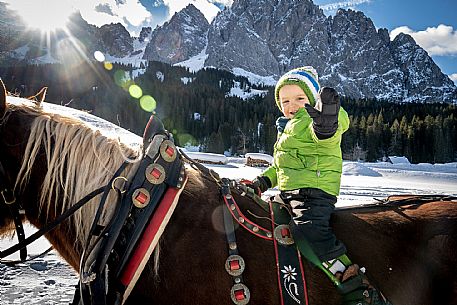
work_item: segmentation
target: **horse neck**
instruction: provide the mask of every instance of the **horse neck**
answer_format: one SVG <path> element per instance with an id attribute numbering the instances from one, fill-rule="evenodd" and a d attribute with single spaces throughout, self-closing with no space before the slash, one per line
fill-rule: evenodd
<path id="1" fill-rule="evenodd" d="M 124 160 L 119 144 L 115 140 L 109 139 L 86 127 L 63 122 L 57 123 L 48 117 L 11 115 L 8 122 L 11 135 L 8 141 L 18 144 L 18 149 L 11 154 L 15 166 L 13 170 L 16 181 L 16 191 L 19 201 L 25 210 L 27 219 L 34 226 L 40 228 L 51 222 L 87 194 L 101 186 L 106 185 L 114 173 Z M 64 259 L 77 270 L 80 256 L 101 196 L 97 196 L 78 211 L 70 218 L 45 236 Z M 14 140 L 14 136 L 16 126 L 20 126 L 23 136 Z M 101 217 L 103 221 L 109 220 L 111 210 L 106 209 Z M 106 202 L 115 202 L 113 191 Z M 127 175 L 130 165 L 123 174 Z M 125 153 L 135 153 L 130 150 Z"/>

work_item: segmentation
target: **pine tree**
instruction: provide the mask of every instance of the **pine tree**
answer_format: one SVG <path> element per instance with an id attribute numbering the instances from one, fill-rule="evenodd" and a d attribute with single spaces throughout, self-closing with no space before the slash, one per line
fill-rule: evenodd
<path id="1" fill-rule="evenodd" d="M 391 155 L 395 156 L 399 156 L 403 155 L 402 146 L 402 135 L 400 125 L 397 119 L 395 119 L 390 129 L 391 136 L 390 145 L 388 150 L 388 154 Z"/>
<path id="2" fill-rule="evenodd" d="M 213 153 L 217 153 L 221 154 L 224 153 L 224 145 L 223 141 L 222 136 L 219 132 L 215 133 L 212 133 L 209 137 L 208 139 L 206 151 L 209 152 Z"/>

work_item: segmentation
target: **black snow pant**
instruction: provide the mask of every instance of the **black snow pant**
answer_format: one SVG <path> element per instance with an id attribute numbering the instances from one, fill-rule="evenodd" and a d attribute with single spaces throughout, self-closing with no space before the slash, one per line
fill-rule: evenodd
<path id="1" fill-rule="evenodd" d="M 343 243 L 336 238 L 329 223 L 331 215 L 335 208 L 335 204 L 337 200 L 336 196 L 331 195 L 319 189 L 313 188 L 302 188 L 302 189 L 291 191 L 282 191 L 280 195 L 281 199 L 291 208 L 292 216 L 290 227 L 292 234 L 295 238 L 305 239 L 310 245 L 317 257 L 323 262 L 336 258 L 346 253 L 346 248 Z"/>

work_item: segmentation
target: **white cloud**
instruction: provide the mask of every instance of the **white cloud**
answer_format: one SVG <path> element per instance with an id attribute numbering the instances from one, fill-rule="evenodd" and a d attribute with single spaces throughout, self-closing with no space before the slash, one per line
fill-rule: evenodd
<path id="1" fill-rule="evenodd" d="M 208 2 L 212 3 L 216 3 L 221 4 L 225 6 L 231 6 L 233 4 L 233 0 L 208 0 Z"/>
<path id="2" fill-rule="evenodd" d="M 227 0 L 223 1 L 199 0 L 163 0 L 164 4 L 169 7 L 169 11 L 170 17 L 175 13 L 185 8 L 188 4 L 192 4 L 201 11 L 207 20 L 211 22 L 220 10 L 216 5 L 209 2 L 216 2 L 220 3 L 224 2 L 231 2 Z"/>
<path id="3" fill-rule="evenodd" d="M 115 23 L 119 22 L 125 26 L 130 25 L 137 27 L 146 22 L 149 22 L 151 18 L 150 12 L 141 4 L 139 0 L 126 0 L 122 2 L 114 0 L 75 0 L 75 5 L 81 12 L 84 19 L 90 23 L 99 26 L 109 23 Z"/>
<path id="4" fill-rule="evenodd" d="M 395 29 L 391 31 L 390 36 L 392 40 L 400 33 L 410 34 L 418 44 L 427 51 L 430 56 L 439 55 L 443 56 L 450 55 L 457 55 L 457 28 L 455 31 L 452 26 L 449 26 L 441 24 L 436 27 L 430 27 L 425 30 L 421 31 L 415 31 L 410 28 L 406 26 L 402 26 Z"/>
<path id="5" fill-rule="evenodd" d="M 457 85 L 457 73 L 455 73 L 450 75 L 449 74 L 449 78 Z"/>
<path id="6" fill-rule="evenodd" d="M 339 8 L 353 8 L 358 5 L 371 2 L 371 0 L 351 0 L 353 1 L 348 1 L 338 2 L 322 5 L 318 6 L 324 11 L 333 11 L 338 9 Z"/>

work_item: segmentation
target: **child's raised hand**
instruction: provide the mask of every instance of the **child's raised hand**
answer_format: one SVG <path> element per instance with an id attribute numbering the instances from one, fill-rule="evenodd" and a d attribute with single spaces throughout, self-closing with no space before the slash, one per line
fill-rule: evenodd
<path id="1" fill-rule="evenodd" d="M 308 104 L 304 105 L 308 113 L 313 120 L 313 125 L 314 131 L 316 135 L 319 139 L 325 139 L 329 138 L 334 135 L 338 127 L 338 116 L 340 105 L 340 101 L 339 96 L 335 89 L 327 87 L 323 87 L 319 92 L 320 100 L 316 102 L 315 108 Z"/>

